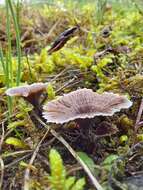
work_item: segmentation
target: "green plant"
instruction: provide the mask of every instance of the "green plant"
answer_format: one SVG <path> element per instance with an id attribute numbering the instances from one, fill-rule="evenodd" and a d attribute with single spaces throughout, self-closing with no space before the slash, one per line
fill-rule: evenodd
<path id="1" fill-rule="evenodd" d="M 91 68 L 92 71 L 96 73 L 96 76 L 100 78 L 100 80 L 104 81 L 105 80 L 106 82 L 106 75 L 104 73 L 105 68 L 107 71 L 107 66 L 108 64 L 112 64 L 113 60 L 112 61 L 113 55 L 109 54 L 110 55 L 107 55 L 103 58 L 99 60 L 98 61 L 96 65 L 92 65 Z"/>
<path id="2" fill-rule="evenodd" d="M 14 147 L 23 149 L 28 148 L 28 145 L 23 141 L 17 138 L 13 137 L 8 137 L 5 142 L 5 143 L 9 145 L 13 145 Z"/>
<path id="3" fill-rule="evenodd" d="M 20 39 L 20 34 L 17 20 L 16 15 L 14 11 L 12 1 L 10 0 L 5 0 L 6 10 L 6 30 L 7 42 L 7 46 L 5 52 L 3 53 L 2 45 L 0 43 L 0 60 L 2 65 L 3 71 L 5 78 L 5 82 L 6 88 L 12 87 L 14 82 L 13 69 L 12 56 L 11 39 L 11 19 L 10 14 L 11 14 L 13 19 L 15 31 L 16 33 L 16 38 L 17 50 L 18 60 L 17 73 L 17 77 L 16 82 L 18 86 L 20 82 L 21 70 L 21 56 Z M 12 113 L 12 100 L 9 96 L 7 99 L 8 99 L 7 103 L 8 105 L 9 117 Z"/>
<path id="4" fill-rule="evenodd" d="M 21 73 L 21 53 L 20 40 L 20 36 L 19 27 L 16 15 L 13 8 L 13 4 L 11 0 L 5 0 L 6 12 L 6 32 L 7 42 L 7 46 L 5 51 L 3 51 L 1 43 L 0 46 L 0 60 L 2 65 L 3 71 L 5 78 L 5 82 L 6 88 L 13 86 L 14 81 L 13 70 L 12 54 L 11 39 L 12 34 L 11 33 L 11 14 L 14 23 L 14 27 L 16 34 L 16 40 L 17 50 L 18 60 L 16 80 L 16 84 L 19 85 L 20 81 Z M 9 96 L 7 99 L 8 109 L 8 111 L 9 117 L 12 113 L 12 100 Z"/>
<path id="5" fill-rule="evenodd" d="M 49 182 L 52 190 L 83 190 L 84 184 L 85 186 L 85 182 L 84 178 L 83 178 L 76 180 L 76 178 L 74 177 L 67 177 L 66 170 L 63 164 L 63 162 L 60 155 L 55 149 L 51 149 L 50 154 L 49 152 L 50 165 L 51 171 L 51 175 L 49 177 Z"/>
<path id="6" fill-rule="evenodd" d="M 46 73 L 50 73 L 49 74 L 53 72 L 55 68 L 55 66 L 53 62 L 54 61 L 52 61 L 50 56 L 48 56 L 47 51 L 45 48 L 43 49 L 42 49 L 37 61 L 39 63 L 36 64 L 37 68 L 39 68 L 41 70 Z"/>
<path id="7" fill-rule="evenodd" d="M 3 52 L 2 47 L 0 47 L 0 57 L 2 65 L 3 71 L 5 78 L 5 84 L 8 89 L 12 84 L 13 82 L 13 75 L 12 62 L 12 58 L 11 43 L 11 39 L 10 22 L 10 12 L 9 8 L 8 1 L 6 0 L 6 33 L 8 45 L 7 44 L 7 49 L 5 54 L 5 58 Z M 7 99 L 8 99 L 8 107 L 9 115 L 13 114 L 12 113 L 12 100 L 9 96 Z"/>
<path id="8" fill-rule="evenodd" d="M 51 83 L 49 83 L 47 89 L 48 98 L 51 100 L 55 98 L 55 92 L 53 87 Z"/>
<path id="9" fill-rule="evenodd" d="M 13 19 L 14 25 L 16 36 L 16 45 L 17 51 L 18 61 L 17 72 L 17 76 L 16 81 L 17 87 L 20 83 L 21 71 L 22 67 L 21 62 L 21 53 L 20 38 L 20 31 L 18 22 L 18 18 L 17 18 L 15 13 L 14 10 L 13 5 L 11 0 L 6 0 L 7 3 L 9 7 L 9 9 Z"/>
<path id="10" fill-rule="evenodd" d="M 107 2 L 107 0 L 97 0 L 97 14 L 98 24 L 101 24 L 103 20 L 105 9 Z"/>

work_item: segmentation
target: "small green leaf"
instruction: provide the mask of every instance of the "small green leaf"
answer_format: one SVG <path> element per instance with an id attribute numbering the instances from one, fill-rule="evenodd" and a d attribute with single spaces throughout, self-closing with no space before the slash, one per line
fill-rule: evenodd
<path id="1" fill-rule="evenodd" d="M 73 186 L 71 190 L 83 190 L 83 188 L 85 184 L 85 180 L 86 179 L 82 178 L 78 180 L 77 181 L 74 186 Z"/>
<path id="2" fill-rule="evenodd" d="M 28 165 L 26 162 L 22 161 L 18 164 L 21 166 L 26 168 Z"/>
<path id="3" fill-rule="evenodd" d="M 69 190 L 75 182 L 75 177 L 68 177 L 70 178 L 66 179 L 65 186 L 65 190 Z"/>
<path id="4" fill-rule="evenodd" d="M 48 98 L 51 100 L 55 98 L 55 92 L 52 85 L 49 83 L 47 88 Z"/>
<path id="5" fill-rule="evenodd" d="M 113 163 L 113 161 L 117 159 L 118 157 L 118 155 L 110 154 L 110 155 L 106 157 L 104 161 L 101 163 L 104 165 L 109 165 Z"/>
<path id="6" fill-rule="evenodd" d="M 95 169 L 95 163 L 94 162 L 86 153 L 82 152 L 77 152 L 77 153 L 79 156 L 89 168 L 93 173 L 95 172 L 94 167 Z"/>
<path id="7" fill-rule="evenodd" d="M 26 143 L 19 139 L 14 137 L 10 137 L 6 139 L 5 143 L 11 145 L 12 145 L 15 147 L 24 149 L 29 147 L 28 146 Z"/>
<path id="8" fill-rule="evenodd" d="M 109 171 L 110 171 L 113 163 L 118 157 L 118 155 L 110 154 L 112 155 L 107 156 L 103 162 L 102 163 L 103 167 Z"/>
<path id="9" fill-rule="evenodd" d="M 28 168 L 33 171 L 36 171 L 36 167 L 33 165 L 27 164 L 26 162 L 22 161 L 18 164 L 22 167 L 27 168 Z"/>
<path id="10" fill-rule="evenodd" d="M 63 188 L 65 183 L 66 177 L 66 171 L 64 166 L 63 163 L 62 159 L 60 155 L 55 149 L 51 149 L 49 154 L 50 166 L 51 172 L 51 176 L 49 176 L 49 181 L 53 190 L 56 189 L 54 190 L 62 189 L 62 186 Z"/>
<path id="11" fill-rule="evenodd" d="M 85 183 L 85 179 L 83 178 L 76 180 L 76 178 L 74 177 L 67 177 L 66 179 L 66 172 L 62 159 L 60 155 L 55 149 L 51 149 L 49 155 L 50 164 L 51 174 L 52 175 L 48 176 L 48 180 L 52 190 L 83 190 Z"/>
<path id="12" fill-rule="evenodd" d="M 25 123 L 25 121 L 23 120 L 21 121 L 15 121 L 11 123 L 6 127 L 9 129 L 13 129 L 19 126 L 23 126 Z"/>

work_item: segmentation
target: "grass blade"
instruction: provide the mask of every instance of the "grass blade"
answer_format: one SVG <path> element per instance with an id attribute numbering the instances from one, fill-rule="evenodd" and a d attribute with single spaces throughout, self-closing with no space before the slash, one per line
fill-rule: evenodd
<path id="1" fill-rule="evenodd" d="M 11 0 L 7 0 L 10 10 L 13 20 L 14 24 L 14 26 L 16 34 L 16 43 L 17 51 L 18 61 L 17 74 L 16 83 L 18 87 L 20 83 L 21 71 L 22 68 L 20 67 L 22 67 L 21 62 L 21 53 L 20 38 L 20 34 L 18 22 L 16 15 L 13 8 L 12 2 Z"/>

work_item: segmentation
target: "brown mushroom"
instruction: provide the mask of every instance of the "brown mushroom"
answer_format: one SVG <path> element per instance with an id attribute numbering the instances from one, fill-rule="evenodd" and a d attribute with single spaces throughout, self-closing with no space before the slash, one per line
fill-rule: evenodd
<path id="1" fill-rule="evenodd" d="M 43 116 L 47 122 L 52 123 L 62 124 L 71 121 L 75 121 L 78 127 L 73 129 L 75 136 L 80 133 L 80 138 L 76 138 L 75 144 L 77 144 L 84 149 L 84 151 L 91 153 L 93 151 L 98 138 L 104 137 L 108 136 L 113 135 L 118 132 L 118 129 L 113 125 L 106 121 L 103 116 L 112 116 L 115 112 L 119 112 L 122 108 L 128 108 L 133 104 L 126 96 L 105 92 L 102 94 L 95 93 L 90 89 L 83 88 L 85 89 L 80 89 L 73 92 L 67 94 L 55 100 L 48 102 L 44 107 Z M 67 138 L 68 134 L 67 132 L 67 137 L 65 134 L 65 138 Z M 66 130 L 68 131 L 71 129 L 69 128 Z"/>
<path id="2" fill-rule="evenodd" d="M 8 88 L 10 89 L 6 90 L 6 95 L 11 96 L 17 96 L 22 97 L 32 104 L 32 105 L 36 106 L 39 105 L 39 99 L 43 91 L 46 89 L 47 85 L 46 83 L 34 83 L 30 85 L 26 85 L 17 87 Z"/>
<path id="3" fill-rule="evenodd" d="M 73 120 L 77 120 L 79 124 L 84 125 L 86 125 L 86 120 L 93 118 L 96 116 L 112 116 L 115 112 L 119 112 L 121 109 L 128 108 L 132 105 L 132 102 L 125 96 L 107 92 L 102 93 L 104 94 L 99 94 L 94 92 L 90 89 L 83 88 L 85 89 L 80 89 L 65 95 L 56 100 L 51 101 L 47 103 L 44 107 L 43 117 L 49 122 L 62 124 Z"/>
<path id="4" fill-rule="evenodd" d="M 26 85 L 17 87 L 10 88 L 6 90 L 6 95 L 13 97 L 15 96 L 16 97 L 22 97 L 27 101 L 33 105 L 33 109 L 30 113 L 31 120 L 33 121 L 38 128 L 41 128 L 41 124 L 36 120 L 34 115 L 32 115 L 36 113 L 38 116 L 42 116 L 42 109 L 40 103 L 40 97 L 43 91 L 46 90 L 47 86 L 47 83 L 44 83 L 40 82 L 38 83 L 34 83 L 30 85 Z"/>

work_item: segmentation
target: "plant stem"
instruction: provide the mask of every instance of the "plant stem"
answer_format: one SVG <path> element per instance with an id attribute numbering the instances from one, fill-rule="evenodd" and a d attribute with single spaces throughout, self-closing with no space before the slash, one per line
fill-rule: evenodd
<path id="1" fill-rule="evenodd" d="M 12 57 L 11 42 L 11 36 L 10 25 L 10 21 L 9 8 L 7 0 L 6 2 L 6 16 L 7 20 L 6 25 L 6 31 L 8 43 L 8 50 L 7 55 L 8 53 L 7 57 L 8 55 L 8 63 L 7 63 L 9 68 L 9 72 L 7 73 L 9 76 L 10 81 L 9 82 L 10 84 L 9 85 L 11 88 L 13 81 L 13 74 L 12 61 Z"/>
<path id="2" fill-rule="evenodd" d="M 5 81 L 7 88 L 11 87 L 13 79 L 13 74 L 12 63 L 11 48 L 11 38 L 10 25 L 10 21 L 9 8 L 7 0 L 6 1 L 6 30 L 8 45 L 8 49 L 6 53 L 6 61 L 5 76 L 6 76 Z M 8 111 L 10 117 L 12 113 L 12 98 L 10 97 L 7 98 L 8 106 Z"/>
<path id="3" fill-rule="evenodd" d="M 13 7 L 12 2 L 11 0 L 7 0 L 11 13 L 13 19 L 16 35 L 16 43 L 17 51 L 18 61 L 17 74 L 16 83 L 18 87 L 20 83 L 21 71 L 22 68 L 20 67 L 22 67 L 21 62 L 21 54 L 20 39 L 20 34 L 18 22 L 16 17 L 16 13 L 15 15 Z"/>
<path id="4" fill-rule="evenodd" d="M 3 53 L 1 43 L 0 46 L 0 58 L 3 70 L 4 75 L 6 72 L 5 66 Z"/>

